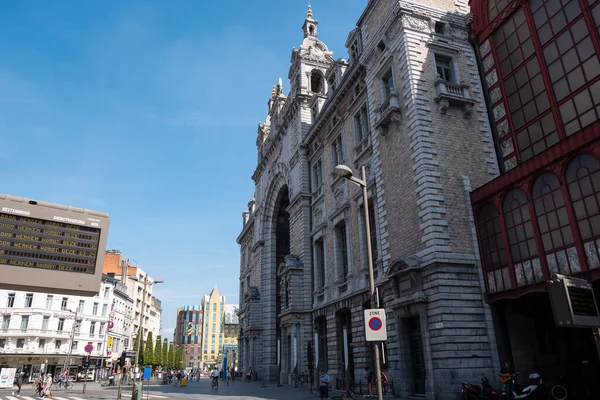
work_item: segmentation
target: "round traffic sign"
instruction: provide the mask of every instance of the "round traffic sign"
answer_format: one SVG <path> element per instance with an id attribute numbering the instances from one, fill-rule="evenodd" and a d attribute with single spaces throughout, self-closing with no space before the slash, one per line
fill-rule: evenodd
<path id="1" fill-rule="evenodd" d="M 373 317 L 369 320 L 368 324 L 370 329 L 374 331 L 377 331 L 381 329 L 383 325 L 382 322 L 382 320 L 378 317 Z"/>
<path id="2" fill-rule="evenodd" d="M 85 352 L 90 353 L 92 352 L 94 348 L 92 344 L 87 344 L 84 348 L 84 350 Z"/>

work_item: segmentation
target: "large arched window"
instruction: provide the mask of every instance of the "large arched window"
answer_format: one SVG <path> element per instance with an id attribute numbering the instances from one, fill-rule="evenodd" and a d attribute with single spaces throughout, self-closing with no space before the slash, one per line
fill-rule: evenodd
<path id="1" fill-rule="evenodd" d="M 535 241 L 531 220 L 525 195 L 521 190 L 514 189 L 504 198 L 503 210 L 509 242 L 510 250 L 513 262 L 516 263 L 537 255 L 537 247 Z"/>
<path id="2" fill-rule="evenodd" d="M 534 181 L 532 193 L 538 223 L 544 249 L 549 269 L 552 274 L 556 273 L 567 274 L 580 271 L 576 249 L 573 245 L 573 236 L 559 180 L 556 176 L 550 173 L 545 173 Z"/>
<path id="3" fill-rule="evenodd" d="M 480 235 L 482 254 L 485 269 L 494 269 L 502 266 L 506 264 L 505 246 L 503 241 L 498 211 L 493 204 L 487 203 L 481 207 L 478 213 L 478 228 Z"/>
<path id="4" fill-rule="evenodd" d="M 573 160 L 567 167 L 566 176 L 568 186 L 579 229 L 584 246 L 587 260 L 590 269 L 600 268 L 600 257 L 599 253 L 600 243 L 600 162 L 595 158 L 589 155 L 583 154 Z"/>

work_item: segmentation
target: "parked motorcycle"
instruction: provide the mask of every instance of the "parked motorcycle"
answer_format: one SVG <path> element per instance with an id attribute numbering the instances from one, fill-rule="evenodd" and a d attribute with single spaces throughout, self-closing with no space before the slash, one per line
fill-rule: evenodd
<path id="1" fill-rule="evenodd" d="M 481 380 L 482 386 L 474 385 L 467 382 L 462 382 L 461 400 L 497 400 L 499 397 L 497 392 L 493 390 L 489 381 L 484 375 Z"/>
<path id="2" fill-rule="evenodd" d="M 531 373 L 529 377 L 530 384 L 522 390 L 513 391 L 513 399 L 518 400 L 522 399 L 533 400 L 547 400 L 547 395 L 542 384 L 542 379 L 539 373 Z M 502 392 L 502 400 L 506 400 L 506 386 L 504 386 Z"/>

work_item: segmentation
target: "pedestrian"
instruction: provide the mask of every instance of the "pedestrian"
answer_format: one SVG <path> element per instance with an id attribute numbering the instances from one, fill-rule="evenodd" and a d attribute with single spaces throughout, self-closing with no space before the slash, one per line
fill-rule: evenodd
<path id="1" fill-rule="evenodd" d="M 235 371 L 234 367 L 231 367 L 230 371 L 231 381 L 232 382 L 234 382 L 235 378 Z"/>
<path id="2" fill-rule="evenodd" d="M 52 376 L 49 372 L 46 377 L 46 379 L 44 383 L 43 394 L 44 397 L 47 396 L 51 398 L 53 397 L 51 390 L 52 385 L 53 383 Z"/>
<path id="3" fill-rule="evenodd" d="M 330 380 L 330 378 L 328 374 L 326 374 L 325 370 L 321 370 L 320 383 L 319 385 L 321 400 L 328 400 L 329 398 L 328 391 Z"/>
<path id="4" fill-rule="evenodd" d="M 514 392 L 514 380 L 515 374 L 514 370 L 510 365 L 508 361 L 505 361 L 502 368 L 498 374 L 502 383 L 504 383 L 506 392 L 506 400 L 512 400 Z"/>
<path id="5" fill-rule="evenodd" d="M 13 392 L 13 396 L 19 396 L 20 394 L 23 382 L 23 378 L 24 372 L 21 372 L 18 377 L 16 381 L 16 383 L 18 390 Z"/>

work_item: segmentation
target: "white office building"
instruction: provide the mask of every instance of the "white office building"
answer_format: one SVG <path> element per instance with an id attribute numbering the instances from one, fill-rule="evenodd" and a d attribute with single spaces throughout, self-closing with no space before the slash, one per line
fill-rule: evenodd
<path id="1" fill-rule="evenodd" d="M 0 367 L 16 367 L 20 371 L 24 371 L 28 380 L 37 375 L 42 368 L 54 375 L 60 372 L 68 364 L 72 376 L 80 372 L 81 360 L 87 354 L 84 349 L 89 343 L 94 347 L 90 355 L 90 377 L 95 376 L 95 372 L 102 363 L 117 358 L 123 348 L 127 346 L 132 324 L 133 301 L 127 294 L 127 287 L 112 275 L 103 275 L 98 296 L 88 297 L 36 292 L 29 292 L 9 290 L 0 290 Z"/>

